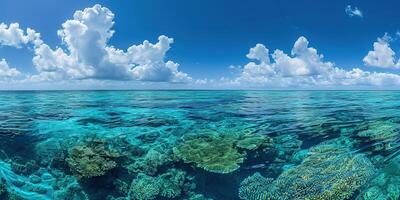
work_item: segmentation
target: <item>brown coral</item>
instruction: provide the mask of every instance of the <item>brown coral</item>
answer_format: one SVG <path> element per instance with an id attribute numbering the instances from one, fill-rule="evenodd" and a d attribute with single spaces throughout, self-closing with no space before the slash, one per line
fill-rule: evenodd
<path id="1" fill-rule="evenodd" d="M 68 158 L 66 160 L 68 164 L 74 175 L 78 178 L 90 178 L 104 175 L 110 170 L 117 166 L 115 159 L 121 155 L 119 153 L 108 148 L 104 141 L 90 141 L 82 145 L 78 145 L 72 148 L 69 152 Z"/>

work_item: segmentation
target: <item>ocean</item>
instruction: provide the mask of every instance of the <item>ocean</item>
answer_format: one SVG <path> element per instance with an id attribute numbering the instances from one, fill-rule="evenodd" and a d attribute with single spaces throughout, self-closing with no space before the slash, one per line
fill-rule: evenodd
<path id="1" fill-rule="evenodd" d="M 0 93 L 0 199 L 55 200 L 133 200 L 162 199 L 213 200 L 314 199 L 339 200 L 352 199 L 361 200 L 400 199 L 400 92 L 396 91 L 182 91 L 147 91 L 5 91 Z"/>

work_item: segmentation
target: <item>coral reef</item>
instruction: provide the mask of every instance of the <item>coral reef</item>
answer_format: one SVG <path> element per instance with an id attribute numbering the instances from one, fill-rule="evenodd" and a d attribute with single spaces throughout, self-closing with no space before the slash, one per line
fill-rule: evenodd
<path id="1" fill-rule="evenodd" d="M 165 173 L 158 176 L 158 178 L 160 182 L 160 195 L 167 198 L 174 198 L 180 195 L 182 192 L 183 187 L 185 183 L 186 177 L 186 172 L 172 168 Z"/>
<path id="2" fill-rule="evenodd" d="M 11 164 L 1 161 L 0 162 L 0 176 L 1 182 L 0 186 L 4 199 L 9 200 L 13 199 L 14 200 L 18 199 L 31 200 L 52 200 L 50 199 L 65 200 L 75 199 L 80 200 L 89 200 L 86 194 L 79 185 L 75 178 L 71 176 L 66 176 L 60 172 L 61 173 L 56 174 L 45 169 L 39 169 L 35 174 L 28 177 L 21 175 L 17 174 L 11 170 Z"/>
<path id="3" fill-rule="evenodd" d="M 35 160 L 30 160 L 25 162 L 21 160 L 23 159 L 18 157 L 13 159 L 12 160 L 11 165 L 12 171 L 18 174 L 23 175 L 29 175 L 33 173 L 38 170 L 39 170 L 40 166 L 37 164 Z"/>
<path id="4" fill-rule="evenodd" d="M 91 140 L 84 143 L 85 144 L 75 146 L 70 149 L 68 157 L 66 160 L 74 175 L 79 178 L 90 178 L 105 175 L 109 171 L 117 166 L 116 159 L 121 156 L 118 152 L 108 147 L 106 142 L 101 140 Z"/>
<path id="5" fill-rule="evenodd" d="M 400 157 L 396 157 L 388 163 L 385 166 L 374 179 L 371 180 L 362 192 L 358 195 L 357 200 L 370 200 L 381 199 L 396 200 L 400 198 Z"/>
<path id="6" fill-rule="evenodd" d="M 132 181 L 131 187 L 129 192 L 128 199 L 133 200 L 146 200 L 155 199 L 156 197 L 160 192 L 160 183 L 157 179 L 156 177 L 152 177 L 142 173 L 141 173 L 139 174 L 138 174 L 137 178 Z"/>
<path id="7" fill-rule="evenodd" d="M 281 160 L 290 160 L 291 157 L 298 151 L 299 151 L 302 144 L 302 141 L 298 139 L 298 136 L 294 135 L 284 135 L 286 134 L 275 137 L 274 136 L 275 146 L 273 146 L 277 149 L 278 153 L 277 158 Z"/>
<path id="8" fill-rule="evenodd" d="M 133 180 L 128 195 L 128 199 L 137 200 L 148 200 L 155 199 L 158 197 L 171 198 L 175 198 L 181 195 L 185 187 L 185 182 L 187 178 L 186 176 L 186 172 L 176 169 L 171 169 L 166 172 L 156 177 L 149 176 L 145 174 L 141 173 Z"/>
<path id="9" fill-rule="evenodd" d="M 396 141 L 400 138 L 399 131 L 396 124 L 390 121 L 373 121 L 375 122 L 370 122 L 360 127 L 359 126 L 359 131 L 357 134 L 362 143 L 367 143 L 371 147 L 372 151 L 377 152 L 389 152 L 399 147 Z"/>
<path id="10" fill-rule="evenodd" d="M 192 138 L 185 139 L 182 143 L 177 145 L 174 149 L 174 153 L 186 163 L 195 163 L 197 167 L 201 168 L 207 171 L 217 173 L 228 173 L 232 172 L 236 170 L 240 167 L 239 164 L 244 162 L 245 155 L 237 150 L 234 145 L 235 139 L 231 137 L 215 135 L 208 134 Z"/>
<path id="11" fill-rule="evenodd" d="M 390 174 L 383 172 L 382 172 L 367 185 L 369 185 L 357 198 L 357 200 L 375 200 L 384 199 L 395 200 L 399 198 L 400 196 L 400 177 L 398 176 L 394 176 Z"/>
<path id="12" fill-rule="evenodd" d="M 126 167 L 130 173 L 144 173 L 150 175 L 155 175 L 159 167 L 168 164 L 173 161 L 172 160 L 172 150 L 165 150 L 162 152 L 158 151 L 160 150 L 151 149 L 143 156 L 133 160 L 131 164 L 130 164 Z"/>
<path id="13" fill-rule="evenodd" d="M 199 194 L 192 192 L 189 194 L 189 197 L 184 199 L 185 200 L 213 200 L 213 199 L 205 197 L 203 194 Z"/>
<path id="14" fill-rule="evenodd" d="M 272 148 L 273 144 L 273 139 L 265 135 L 259 135 L 253 134 L 249 133 L 251 134 L 247 134 L 240 136 L 236 144 L 237 147 L 248 150 L 255 150 L 259 148 L 265 149 L 269 149 Z"/>
<path id="15" fill-rule="evenodd" d="M 396 129 L 397 125 L 395 123 L 388 121 L 374 121 L 376 122 L 371 122 L 366 125 L 365 125 L 360 128 L 361 130 L 356 134 L 360 137 L 363 137 L 368 138 L 373 141 L 384 141 L 391 140 L 391 141 L 395 140 L 397 135 Z"/>
<path id="16" fill-rule="evenodd" d="M 87 193 L 83 191 L 82 187 L 79 184 L 76 178 L 72 176 L 66 175 L 67 176 L 61 175 L 61 177 L 58 177 L 52 185 L 55 190 L 54 195 L 54 199 L 67 200 L 71 199 L 84 200 L 89 200 L 89 197 Z"/>
<path id="17" fill-rule="evenodd" d="M 53 160 L 58 158 L 58 157 L 61 152 L 60 152 L 63 148 L 61 145 L 60 139 L 50 138 L 49 139 L 42 141 L 35 145 L 35 148 L 36 160 L 40 161 L 39 165 L 43 166 L 50 165 Z"/>
<path id="18" fill-rule="evenodd" d="M 259 173 L 257 172 L 252 175 L 244 179 L 241 183 L 241 187 L 239 191 L 239 198 L 243 199 L 254 200 L 261 200 L 271 198 L 269 194 L 265 192 L 268 191 L 270 186 L 268 186 L 272 183 L 273 179 L 271 178 L 266 178 Z"/>
<path id="19" fill-rule="evenodd" d="M 285 171 L 275 180 L 269 185 L 270 180 L 262 177 L 258 174 L 251 176 L 243 181 L 239 190 L 242 199 L 248 200 L 259 199 L 277 199 L 281 200 L 298 199 L 333 200 L 343 200 L 352 197 L 355 191 L 359 190 L 375 173 L 375 168 L 369 160 L 362 154 L 352 154 L 348 152 L 345 154 L 339 153 L 348 149 L 326 144 L 312 148 L 308 157 L 299 165 Z M 266 184 L 259 184 L 260 181 Z"/>
<path id="20" fill-rule="evenodd" d="M 273 148 L 273 139 L 265 135 L 260 135 L 249 132 L 244 133 L 242 132 L 229 132 L 221 134 L 211 130 L 203 129 L 201 133 L 185 135 L 182 142 L 172 149 L 175 155 L 186 163 L 193 163 L 198 167 L 210 172 L 223 174 L 230 173 L 240 168 L 239 164 L 243 163 L 248 152 L 267 152 Z"/>

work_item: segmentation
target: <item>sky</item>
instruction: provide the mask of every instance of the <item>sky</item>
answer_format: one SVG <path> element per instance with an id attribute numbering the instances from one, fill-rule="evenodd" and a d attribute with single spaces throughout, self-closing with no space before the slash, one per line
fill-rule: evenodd
<path id="1" fill-rule="evenodd" d="M 86 1 L 71 0 L 67 1 L 38 0 L 34 1 L 10 0 L 0 0 L 0 90 L 25 89 L 226 89 L 398 89 L 400 84 L 400 64 L 397 54 L 400 49 L 400 13 L 396 11 L 400 6 L 400 2 L 394 0 L 326 1 L 252 0 L 248 1 L 196 0 L 190 1 L 178 0 Z"/>

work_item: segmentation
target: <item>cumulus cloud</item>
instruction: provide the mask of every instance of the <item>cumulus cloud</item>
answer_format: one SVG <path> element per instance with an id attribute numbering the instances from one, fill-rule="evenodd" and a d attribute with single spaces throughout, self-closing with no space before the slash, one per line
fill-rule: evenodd
<path id="1" fill-rule="evenodd" d="M 363 16 L 363 14 L 361 10 L 356 7 L 352 8 L 352 6 L 351 5 L 347 5 L 345 8 L 345 12 L 348 16 L 353 17 L 358 17 L 362 18 Z"/>
<path id="2" fill-rule="evenodd" d="M 7 79 L 16 77 L 21 74 L 16 68 L 11 68 L 8 64 L 4 58 L 0 60 L 0 79 Z"/>
<path id="3" fill-rule="evenodd" d="M 40 34 L 36 33 L 33 29 L 27 28 L 26 31 L 25 31 L 20 28 L 18 23 L 12 23 L 9 25 L 2 23 L 0 23 L 0 45 L 11 46 L 18 48 L 29 43 L 30 42 L 39 44 L 41 42 L 39 38 L 40 38 Z"/>
<path id="4" fill-rule="evenodd" d="M 392 39 L 387 33 L 382 37 L 377 39 L 377 41 L 373 43 L 373 50 L 368 52 L 368 53 L 363 59 L 364 64 L 368 66 L 386 68 L 400 68 L 400 64 L 399 60 L 396 60 L 395 55 L 395 53 L 390 46 L 390 41 L 391 43 Z"/>
<path id="5" fill-rule="evenodd" d="M 396 74 L 386 73 L 368 72 L 358 68 L 347 70 L 337 67 L 334 63 L 323 60 L 323 55 L 318 53 L 316 49 L 309 46 L 308 40 L 304 37 L 298 38 L 293 47 L 290 55 L 278 49 L 269 55 L 269 50 L 262 44 L 258 44 L 249 50 L 248 58 L 254 60 L 245 65 L 238 77 L 228 81 L 229 84 L 238 85 L 253 86 L 258 87 L 262 86 L 285 87 L 330 86 L 341 86 L 360 85 L 373 86 L 396 85 L 400 85 L 400 76 Z M 271 56 L 274 61 L 270 61 L 269 56 Z"/>
<path id="6" fill-rule="evenodd" d="M 89 79 L 112 80 L 130 80 L 164 82 L 187 82 L 192 79 L 189 75 L 178 70 L 179 64 L 169 60 L 165 61 L 165 56 L 174 40 L 165 36 L 160 36 L 157 43 L 153 44 L 146 40 L 143 44 L 130 46 L 127 50 L 122 50 L 108 44 L 109 39 L 113 36 L 114 14 L 107 8 L 100 5 L 95 6 L 81 10 L 75 12 L 72 19 L 66 21 L 62 24 L 62 28 L 56 32 L 63 42 L 61 47 L 52 48 L 40 39 L 40 34 L 31 29 L 27 29 L 26 33 L 20 29 L 18 24 L 4 25 L 0 26 L 0 44 L 18 47 L 30 44 L 34 47 L 34 52 L 33 63 L 39 73 L 30 77 L 31 80 L 41 80 L 39 81 L 59 79 L 63 80 L 68 79 Z"/>

